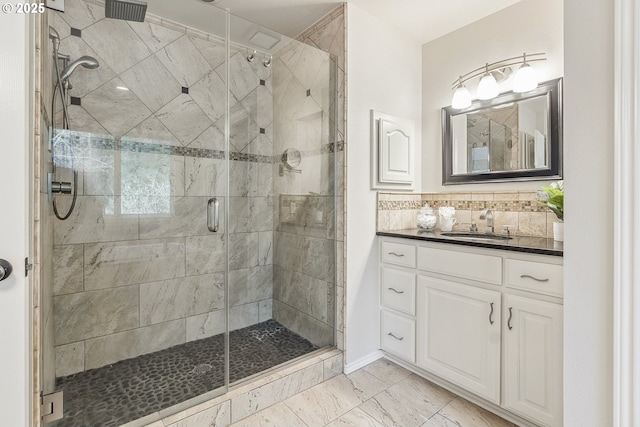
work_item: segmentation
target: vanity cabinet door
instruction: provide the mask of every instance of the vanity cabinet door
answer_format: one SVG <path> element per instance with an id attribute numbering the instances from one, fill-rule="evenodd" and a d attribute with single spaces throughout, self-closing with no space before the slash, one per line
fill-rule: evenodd
<path id="1" fill-rule="evenodd" d="M 494 403 L 499 404 L 500 396 L 501 296 L 500 292 L 419 275 L 417 280 L 418 286 L 417 341 L 417 365 Z"/>
<path id="2" fill-rule="evenodd" d="M 503 315 L 504 365 L 503 396 L 503 405 L 506 409 L 549 427 L 562 426 L 562 404 L 563 400 L 562 389 L 562 340 L 563 310 L 561 305 L 513 295 L 506 295 Z"/>

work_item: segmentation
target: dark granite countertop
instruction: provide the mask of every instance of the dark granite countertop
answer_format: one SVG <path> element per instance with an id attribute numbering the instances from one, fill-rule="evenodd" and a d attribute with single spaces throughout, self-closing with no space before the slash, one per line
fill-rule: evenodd
<path id="1" fill-rule="evenodd" d="M 408 229 L 388 231 L 379 231 L 375 234 L 382 236 L 428 241 L 469 246 L 537 254 L 557 256 L 563 257 L 563 243 L 555 241 L 549 238 L 512 235 L 510 240 L 501 240 L 475 239 L 470 237 L 450 236 L 444 236 L 438 231 L 426 232 L 417 229 Z"/>

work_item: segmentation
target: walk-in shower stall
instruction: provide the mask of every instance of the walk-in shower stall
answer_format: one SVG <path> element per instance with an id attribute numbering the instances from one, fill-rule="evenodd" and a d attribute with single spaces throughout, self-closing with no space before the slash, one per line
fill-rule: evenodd
<path id="1" fill-rule="evenodd" d="M 50 279 L 43 267 L 42 294 L 42 383 L 45 393 L 64 390 L 64 418 L 51 424 L 58 426 L 118 426 L 183 403 L 193 404 L 225 392 L 236 383 L 335 343 L 335 109 L 336 65 L 328 53 L 247 21 L 203 1 L 151 0 L 145 11 L 125 1 L 95 0 L 65 0 L 65 12 L 47 11 L 42 28 L 49 36 L 43 60 L 46 114 L 51 126 L 44 141 L 45 169 L 41 172 L 50 196 L 43 208 L 43 259 L 49 260 Z"/>

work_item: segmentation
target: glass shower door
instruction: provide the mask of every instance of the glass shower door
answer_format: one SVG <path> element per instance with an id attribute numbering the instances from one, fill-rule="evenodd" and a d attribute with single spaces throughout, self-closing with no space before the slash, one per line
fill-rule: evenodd
<path id="1" fill-rule="evenodd" d="M 49 22 L 60 36 L 59 52 L 73 59 L 88 54 L 100 64 L 97 68 L 77 68 L 65 88 L 66 114 L 59 104 L 53 111 L 54 136 L 53 157 L 58 181 L 74 181 L 73 172 L 78 173 L 75 195 L 53 195 L 60 212 L 67 212 L 75 202 L 67 220 L 51 219 L 51 246 L 42 248 L 52 261 L 51 277 L 43 281 L 43 305 L 50 307 L 50 330 L 43 328 L 44 357 L 56 378 L 43 386 L 64 391 L 65 416 L 56 426 L 121 425 L 179 404 L 190 405 L 227 391 L 227 228 L 226 213 L 228 178 L 227 115 L 227 12 L 197 1 L 180 15 L 163 21 L 150 4 L 145 22 L 106 18 L 97 5 L 80 0 L 66 0 L 66 13 L 49 12 Z M 52 216 L 50 202 L 45 215 Z"/>
<path id="2" fill-rule="evenodd" d="M 334 343 L 335 281 L 334 185 L 333 114 L 335 80 L 332 76 L 332 61 L 327 53 L 231 14 L 230 25 L 229 139 L 230 143 L 229 180 L 229 337 L 230 385 Z"/>

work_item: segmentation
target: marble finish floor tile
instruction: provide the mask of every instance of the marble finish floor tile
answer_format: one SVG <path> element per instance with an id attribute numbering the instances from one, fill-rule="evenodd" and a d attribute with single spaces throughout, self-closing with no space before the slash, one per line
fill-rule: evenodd
<path id="1" fill-rule="evenodd" d="M 224 333 L 209 338 L 198 340 L 77 374 L 57 379 L 56 388 L 65 392 L 64 418 L 56 423 L 56 427 L 85 427 L 89 426 L 114 427 L 159 411 L 222 386 L 224 382 Z M 229 381 L 234 382 L 318 349 L 308 341 L 292 332 L 272 319 L 249 327 L 230 332 Z M 305 425 L 301 422 L 297 424 L 272 424 L 277 425 Z"/>
<path id="2" fill-rule="evenodd" d="M 375 376 L 390 386 L 406 378 L 411 375 L 411 372 L 404 368 L 386 359 L 382 358 L 371 363 L 363 368 L 367 372 Z"/>
<path id="3" fill-rule="evenodd" d="M 342 374 L 291 397 L 284 401 L 252 415 L 232 425 L 233 427 L 256 426 L 347 427 L 389 427 L 393 426 L 408 427 L 517 427 L 513 424 L 461 398 L 385 359 L 380 359 L 348 375 Z"/>
<path id="4" fill-rule="evenodd" d="M 412 375 L 392 386 L 383 392 L 370 399 L 361 406 L 362 410 L 381 423 L 386 426 L 407 427 L 419 427 L 456 397 L 454 394 L 412 373 Z"/>
<path id="5" fill-rule="evenodd" d="M 253 427 L 257 426 L 264 427 L 281 427 L 285 426 L 290 427 L 310 427 L 294 414 L 284 403 L 278 403 L 264 410 L 246 418 L 230 425 L 230 427 Z"/>
<path id="6" fill-rule="evenodd" d="M 362 370 L 360 370 L 348 375 L 340 375 L 286 400 L 285 404 L 295 412 L 297 416 L 310 426 L 323 426 L 348 412 L 378 393 L 385 389 L 385 384 L 374 376 Z"/>
<path id="7" fill-rule="evenodd" d="M 385 427 L 377 421 L 371 417 L 365 412 L 358 407 L 357 407 L 327 425 L 326 427 Z"/>
<path id="8" fill-rule="evenodd" d="M 458 396 L 438 413 L 453 422 L 453 425 L 464 427 L 516 427 L 511 423 L 488 411 L 487 411 Z"/>
<path id="9" fill-rule="evenodd" d="M 460 425 L 455 422 L 448 419 L 440 414 L 436 414 L 425 423 L 422 427 L 460 427 Z"/>

